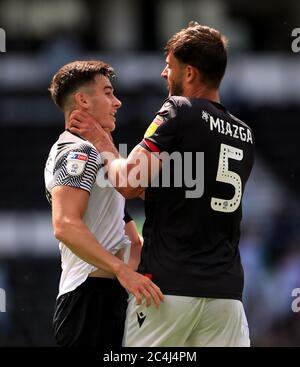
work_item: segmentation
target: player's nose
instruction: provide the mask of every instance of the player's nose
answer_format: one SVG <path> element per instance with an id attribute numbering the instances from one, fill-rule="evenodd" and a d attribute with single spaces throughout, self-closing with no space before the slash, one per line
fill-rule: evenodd
<path id="1" fill-rule="evenodd" d="M 118 109 L 122 106 L 122 102 L 117 98 L 115 96 L 115 100 L 114 105 L 116 109 Z"/>
<path id="2" fill-rule="evenodd" d="M 167 78 L 167 67 L 165 67 L 161 73 L 161 77 L 163 78 Z"/>

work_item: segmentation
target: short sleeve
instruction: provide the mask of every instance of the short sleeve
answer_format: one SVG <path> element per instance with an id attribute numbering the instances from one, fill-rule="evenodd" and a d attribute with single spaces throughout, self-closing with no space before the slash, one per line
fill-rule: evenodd
<path id="1" fill-rule="evenodd" d="M 59 157 L 55 163 L 54 170 L 54 182 L 53 186 L 69 186 L 86 190 L 90 193 L 98 172 L 101 167 L 101 158 L 97 151 L 91 146 L 87 144 L 81 144 L 80 146 L 72 148 Z"/>
<path id="2" fill-rule="evenodd" d="M 140 145 L 146 149 L 151 152 L 160 152 L 165 151 L 169 152 L 173 151 L 173 148 L 176 143 L 178 134 L 178 112 L 177 107 L 173 100 L 169 98 L 164 103 L 161 108 L 156 115 L 153 121 L 149 126 Z"/>
<path id="3" fill-rule="evenodd" d="M 125 210 L 124 211 L 124 217 L 123 219 L 126 224 L 133 220 L 129 213 Z"/>

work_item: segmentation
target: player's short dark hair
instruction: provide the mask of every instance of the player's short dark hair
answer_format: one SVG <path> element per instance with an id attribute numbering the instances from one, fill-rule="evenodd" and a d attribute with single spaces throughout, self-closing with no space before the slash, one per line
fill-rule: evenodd
<path id="1" fill-rule="evenodd" d="M 49 90 L 52 98 L 56 105 L 58 105 L 62 110 L 65 107 L 66 99 L 69 95 L 73 93 L 80 87 L 84 85 L 89 83 L 93 83 L 96 75 L 98 74 L 103 75 L 111 79 L 115 75 L 112 67 L 103 61 L 93 60 L 88 61 L 75 61 L 67 64 L 60 68 L 55 75 L 54 75 L 50 84 Z"/>
<path id="2" fill-rule="evenodd" d="M 225 72 L 227 61 L 227 46 L 228 42 L 225 36 L 218 31 L 210 27 L 201 25 L 196 22 L 190 22 L 187 28 L 181 30 L 170 38 L 165 47 L 166 56 L 171 52 L 179 61 L 196 67 L 201 73 L 203 77 L 203 81 L 210 87 L 218 88 Z"/>

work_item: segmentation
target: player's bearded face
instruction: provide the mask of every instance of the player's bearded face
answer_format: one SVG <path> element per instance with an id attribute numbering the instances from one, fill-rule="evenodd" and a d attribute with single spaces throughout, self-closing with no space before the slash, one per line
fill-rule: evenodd
<path id="1" fill-rule="evenodd" d="M 183 95 L 183 75 L 184 65 L 178 61 L 178 59 L 171 53 L 167 55 L 166 62 L 166 66 L 163 71 L 162 70 L 161 76 L 167 80 L 167 87 L 169 91 L 169 95 Z"/>
<path id="2" fill-rule="evenodd" d="M 169 94 L 171 95 L 175 95 L 179 96 L 183 94 L 183 87 L 182 78 L 180 77 L 179 76 L 178 80 L 168 80 L 168 86 Z"/>

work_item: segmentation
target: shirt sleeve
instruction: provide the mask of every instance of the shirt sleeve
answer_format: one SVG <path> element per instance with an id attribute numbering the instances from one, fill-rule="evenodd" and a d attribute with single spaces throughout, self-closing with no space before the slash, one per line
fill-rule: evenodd
<path id="1" fill-rule="evenodd" d="M 163 151 L 172 152 L 177 140 L 178 134 L 178 128 L 179 122 L 177 106 L 173 100 L 169 98 L 164 103 L 161 108 L 156 115 L 153 121 L 149 126 L 140 145 L 146 149 L 151 152 L 157 152 L 159 153 Z"/>
<path id="2" fill-rule="evenodd" d="M 53 186 L 69 186 L 86 190 L 90 193 L 98 172 L 102 165 L 100 156 L 96 150 L 91 146 L 87 144 L 80 144 L 82 145 L 70 149 L 57 159 L 54 169 L 54 182 Z"/>
<path id="3" fill-rule="evenodd" d="M 133 220 L 129 213 L 128 214 L 127 210 L 124 210 L 124 217 L 123 219 L 126 224 Z"/>

